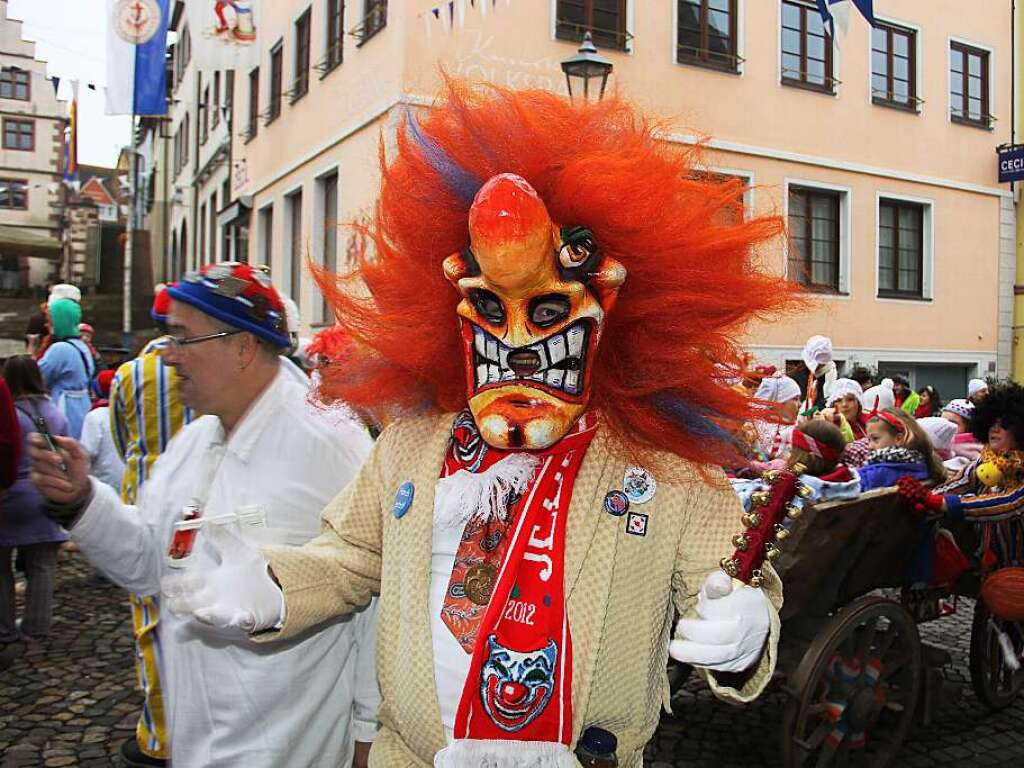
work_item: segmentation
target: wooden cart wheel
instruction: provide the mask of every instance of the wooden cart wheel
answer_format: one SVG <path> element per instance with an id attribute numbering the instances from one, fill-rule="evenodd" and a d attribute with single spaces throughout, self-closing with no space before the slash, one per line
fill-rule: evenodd
<path id="1" fill-rule="evenodd" d="M 782 730 L 784 765 L 788 768 L 853 767 L 884 768 L 893 762 L 910 728 L 923 677 L 921 644 L 917 627 L 909 613 L 898 603 L 877 597 L 857 599 L 832 618 L 807 649 L 789 684 L 795 696 L 787 703 Z"/>
<path id="2" fill-rule="evenodd" d="M 984 705 L 994 711 L 1006 708 L 1014 702 L 1024 688 L 1024 624 L 1005 620 L 994 617 L 980 599 L 976 603 L 973 620 L 970 650 L 970 669 L 973 688 Z M 1015 671 L 1005 663 L 1004 653 L 996 629 L 1003 631 L 1022 667 Z"/>

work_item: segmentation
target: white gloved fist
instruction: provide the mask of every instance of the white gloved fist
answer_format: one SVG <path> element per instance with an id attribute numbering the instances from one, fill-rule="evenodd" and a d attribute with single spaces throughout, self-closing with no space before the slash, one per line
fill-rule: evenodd
<path id="1" fill-rule="evenodd" d="M 761 590 L 744 585 L 733 588 L 731 579 L 724 572 L 718 571 L 708 576 L 699 594 L 696 612 L 699 618 L 682 618 L 676 625 L 675 638 L 669 643 L 669 654 L 675 660 L 713 671 L 734 673 L 747 670 L 760 659 L 770 627 L 770 603 Z"/>
<path id="2" fill-rule="evenodd" d="M 268 563 L 256 549 L 245 542 L 237 524 L 231 526 L 206 523 L 201 529 L 196 544 L 198 550 L 188 567 L 165 577 L 161 583 L 164 605 L 178 617 L 193 619 L 203 624 L 224 629 L 238 629 L 251 633 L 279 627 L 284 619 L 284 603 L 282 591 L 270 576 Z"/>

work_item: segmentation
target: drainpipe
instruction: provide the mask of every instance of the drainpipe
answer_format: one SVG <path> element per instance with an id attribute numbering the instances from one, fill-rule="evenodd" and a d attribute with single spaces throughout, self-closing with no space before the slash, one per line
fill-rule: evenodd
<path id="1" fill-rule="evenodd" d="M 1024 286 L 1019 283 L 1024 273 L 1024 225 L 1019 199 L 1020 190 L 1015 182 L 1011 187 L 1014 191 L 1014 207 L 1017 219 L 1016 272 L 1014 279 L 1014 325 L 1011 331 L 1011 359 L 1010 378 L 1018 382 L 1024 382 L 1024 324 Z M 1011 30 L 1010 48 L 1012 61 L 1010 98 L 1011 108 L 1011 116 L 1010 139 L 1011 143 L 1017 144 L 1017 124 L 1019 117 L 1017 113 L 1017 87 L 1020 82 L 1017 38 L 1019 34 L 1017 12 L 1017 0 L 1010 0 Z"/>

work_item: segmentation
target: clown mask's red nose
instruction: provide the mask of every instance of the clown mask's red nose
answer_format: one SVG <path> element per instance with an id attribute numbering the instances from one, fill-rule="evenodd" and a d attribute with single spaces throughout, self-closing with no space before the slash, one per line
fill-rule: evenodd
<path id="1" fill-rule="evenodd" d="M 506 173 L 491 177 L 478 192 L 469 213 L 469 226 L 472 249 L 484 275 L 492 285 L 513 295 L 527 290 L 550 276 L 554 272 L 553 256 L 553 225 L 544 204 L 529 183 L 520 176 Z"/>

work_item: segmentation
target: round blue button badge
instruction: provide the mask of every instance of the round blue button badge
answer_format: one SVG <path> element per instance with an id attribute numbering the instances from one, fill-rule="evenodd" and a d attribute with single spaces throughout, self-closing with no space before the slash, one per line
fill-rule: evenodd
<path id="1" fill-rule="evenodd" d="M 399 489 L 396 494 L 392 510 L 393 514 L 396 519 L 401 519 L 407 512 L 412 505 L 414 494 L 414 484 L 410 481 L 406 481 Z"/>

